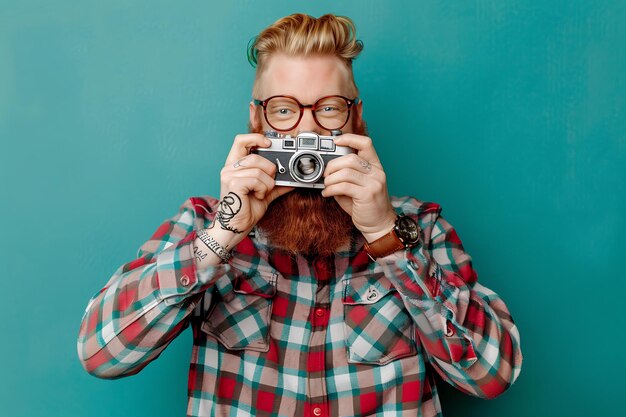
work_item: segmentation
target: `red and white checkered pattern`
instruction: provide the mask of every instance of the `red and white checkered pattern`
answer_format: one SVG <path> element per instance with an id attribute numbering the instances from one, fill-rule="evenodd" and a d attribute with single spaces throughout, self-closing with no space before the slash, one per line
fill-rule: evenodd
<path id="1" fill-rule="evenodd" d="M 363 237 L 355 232 L 351 243 L 331 257 L 312 259 L 292 256 L 270 245 L 261 235 L 247 237 L 236 247 L 231 262 L 201 271 L 196 269 L 192 247 L 197 231 L 212 223 L 218 200 L 205 196 L 189 198 L 174 217 L 164 222 L 139 250 L 136 259 L 121 266 L 89 303 L 80 327 L 77 351 L 85 369 L 98 377 L 111 378 L 135 374 L 155 358 L 183 330 L 191 324 L 194 337 L 188 389 L 188 416 L 441 416 L 440 405 L 431 369 L 464 392 L 489 399 L 505 391 L 518 377 L 522 361 L 519 333 L 503 301 L 492 291 L 477 283 L 477 276 L 454 228 L 441 215 L 441 206 L 409 198 L 393 198 L 396 211 L 413 217 L 420 225 L 422 234 L 419 246 L 372 262 L 363 250 Z"/>

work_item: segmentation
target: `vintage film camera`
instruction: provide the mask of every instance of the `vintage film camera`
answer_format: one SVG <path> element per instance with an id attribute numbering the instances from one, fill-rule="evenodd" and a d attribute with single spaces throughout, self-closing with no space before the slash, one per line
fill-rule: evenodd
<path id="1" fill-rule="evenodd" d="M 265 136 L 273 142 L 269 148 L 255 148 L 252 153 L 256 153 L 274 163 L 277 167 L 275 180 L 277 185 L 309 188 L 324 189 L 323 174 L 327 163 L 333 159 L 347 154 L 354 153 L 354 149 L 349 147 L 336 145 L 333 138 L 341 134 L 341 130 L 333 130 L 331 136 L 319 135 L 313 132 L 301 132 L 295 138 L 288 135 L 281 135 L 274 131 L 265 132 Z"/>

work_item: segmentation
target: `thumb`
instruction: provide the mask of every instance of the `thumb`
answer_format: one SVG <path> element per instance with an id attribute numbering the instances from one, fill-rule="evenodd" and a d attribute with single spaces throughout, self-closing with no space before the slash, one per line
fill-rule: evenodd
<path id="1" fill-rule="evenodd" d="M 265 202 L 269 205 L 271 202 L 285 194 L 295 189 L 295 187 L 279 186 L 275 186 L 272 190 L 265 198 Z"/>

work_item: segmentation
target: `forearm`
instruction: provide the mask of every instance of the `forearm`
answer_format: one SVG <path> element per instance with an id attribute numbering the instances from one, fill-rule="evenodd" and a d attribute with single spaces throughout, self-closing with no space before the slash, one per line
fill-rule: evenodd
<path id="1" fill-rule="evenodd" d="M 194 307 L 210 285 L 227 271 L 227 266 L 208 267 L 202 271 L 197 270 L 193 260 L 192 245 L 195 232 L 191 232 L 185 239 L 169 247 L 153 257 L 145 256 L 120 267 L 108 283 L 90 302 L 81 323 L 78 341 L 78 352 L 80 360 L 87 371 L 99 377 L 112 378 L 136 373 L 155 357 L 188 325 L 188 321 Z"/>
<path id="2" fill-rule="evenodd" d="M 386 275 L 393 277 L 397 289 L 401 292 L 407 309 L 416 323 L 416 336 L 431 359 L 431 363 L 443 378 L 460 389 L 472 395 L 489 398 L 497 396 L 513 384 L 519 374 L 522 359 L 519 333 L 503 301 L 492 291 L 477 283 L 465 284 L 458 275 L 443 269 L 433 261 L 419 262 L 419 256 L 413 259 L 409 257 L 385 264 Z"/>
<path id="3" fill-rule="evenodd" d="M 194 258 L 196 267 L 199 271 L 203 271 L 208 268 L 217 266 L 225 262 L 218 255 L 218 251 L 215 247 L 211 248 L 211 243 L 207 243 L 207 238 L 196 237 L 193 244 Z M 197 232 L 198 235 L 205 232 L 207 236 L 220 246 L 225 252 L 229 252 L 248 234 L 242 233 L 234 233 L 228 230 L 223 229 L 218 225 Z"/>
<path id="4" fill-rule="evenodd" d="M 456 231 L 441 215 L 438 209 L 416 216 L 423 232 L 416 247 L 398 252 L 378 260 L 387 276 L 403 296 L 404 304 L 416 323 L 416 336 L 426 351 L 435 369 L 449 382 L 466 392 L 480 397 L 493 397 L 501 393 L 516 380 L 521 368 L 522 358 L 519 333 L 506 306 L 497 294 L 477 282 L 477 275 L 472 266 L 471 258 L 464 250 Z M 407 211 L 415 209 L 411 203 L 401 207 Z"/>
<path id="5" fill-rule="evenodd" d="M 206 226 L 207 222 L 196 217 L 205 209 L 197 207 L 202 201 L 193 198 L 186 201 L 181 207 L 178 214 L 162 224 L 148 241 L 143 244 L 138 251 L 136 259 L 120 266 L 107 283 L 89 302 L 81 323 L 78 340 L 78 354 L 82 364 L 88 372 L 100 377 L 112 378 L 136 373 L 158 355 L 187 325 L 195 304 L 204 296 L 210 297 L 210 292 L 205 291 L 229 270 L 229 265 L 203 265 L 202 269 L 196 267 L 194 249 L 197 234 L 194 229 L 200 225 Z"/>

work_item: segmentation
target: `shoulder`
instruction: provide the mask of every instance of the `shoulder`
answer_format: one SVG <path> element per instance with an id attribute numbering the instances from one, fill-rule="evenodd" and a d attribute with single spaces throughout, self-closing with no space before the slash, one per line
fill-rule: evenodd
<path id="1" fill-rule="evenodd" d="M 436 225 L 440 218 L 440 215 L 442 208 L 438 203 L 434 202 L 423 201 L 411 196 L 405 196 L 397 197 L 393 196 L 391 200 L 392 205 L 398 214 L 412 217 L 418 224 L 423 235 L 424 242 L 428 243 L 431 239 L 431 236 L 436 229 Z"/>
<path id="2" fill-rule="evenodd" d="M 437 215 L 441 212 L 442 208 L 438 203 L 423 201 L 411 196 L 392 196 L 391 199 L 392 206 L 401 214 L 408 215 L 424 216 L 428 214 L 435 214 Z"/>
<path id="3" fill-rule="evenodd" d="M 202 216 L 208 213 L 214 213 L 217 209 L 217 205 L 219 204 L 219 200 L 213 197 L 206 195 L 208 196 L 193 196 L 189 197 L 181 204 L 179 208 L 181 211 L 186 210 L 190 210 L 194 212 L 197 216 Z"/>
<path id="4" fill-rule="evenodd" d="M 217 207 L 219 203 L 219 199 L 215 198 L 211 196 L 206 195 L 204 196 L 199 196 L 189 197 L 185 203 L 194 209 L 195 213 L 199 216 L 203 216 L 217 212 Z"/>
<path id="5" fill-rule="evenodd" d="M 211 196 L 205 195 L 200 196 L 192 196 L 187 198 L 179 207 L 179 213 L 188 213 L 188 215 L 192 215 L 195 219 L 213 220 L 217 211 L 219 200 Z"/>

